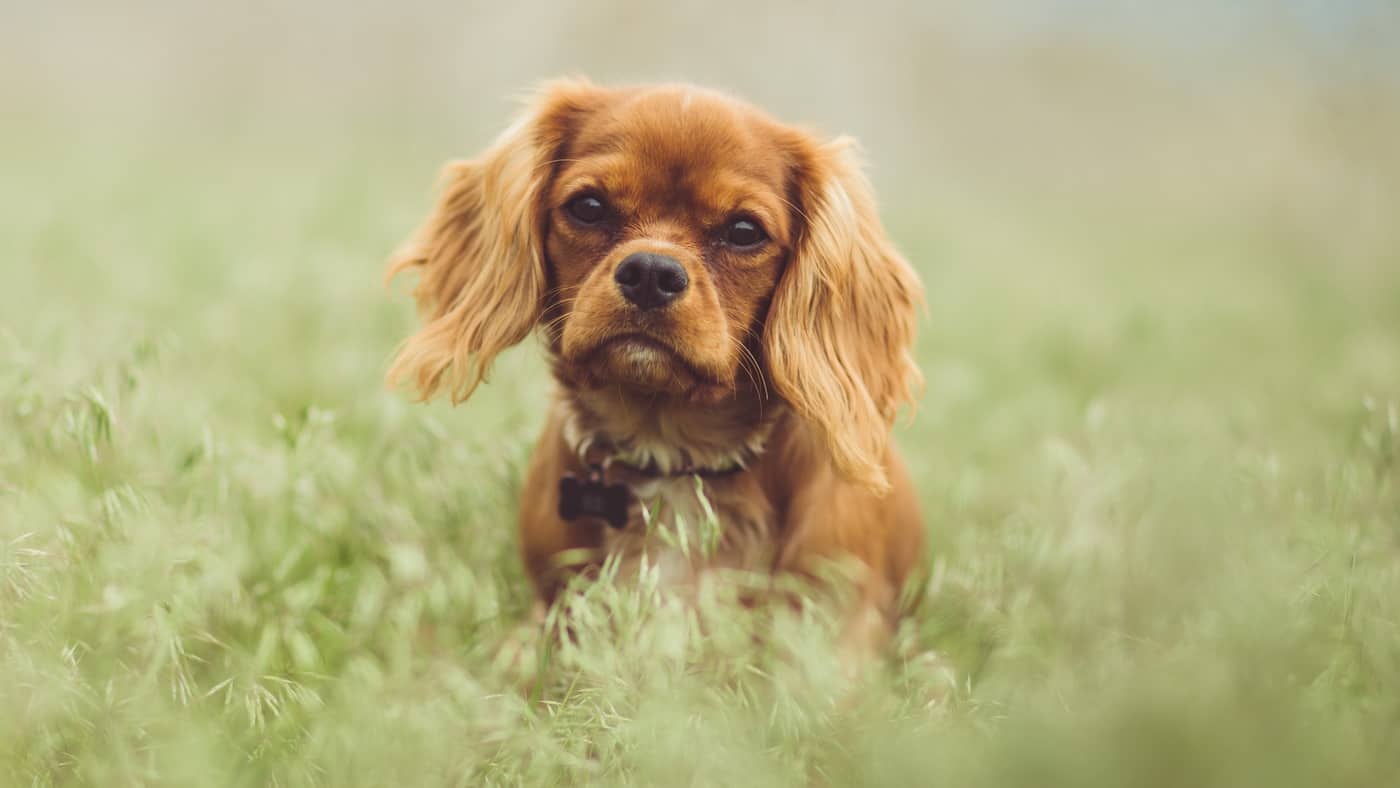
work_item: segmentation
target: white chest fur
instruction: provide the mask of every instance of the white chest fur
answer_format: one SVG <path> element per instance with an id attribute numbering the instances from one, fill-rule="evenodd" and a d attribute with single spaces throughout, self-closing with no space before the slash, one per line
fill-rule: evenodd
<path id="1" fill-rule="evenodd" d="M 610 560 L 618 562 L 618 577 L 633 578 L 643 571 L 653 573 L 659 586 L 670 589 L 694 588 L 717 569 L 762 570 L 771 558 L 767 552 L 769 523 L 754 521 L 753 517 L 725 504 L 722 496 L 716 494 L 715 485 L 723 482 L 708 481 L 696 476 L 679 476 L 648 480 L 630 485 L 634 501 L 628 525 L 622 529 L 608 529 L 604 544 Z"/>

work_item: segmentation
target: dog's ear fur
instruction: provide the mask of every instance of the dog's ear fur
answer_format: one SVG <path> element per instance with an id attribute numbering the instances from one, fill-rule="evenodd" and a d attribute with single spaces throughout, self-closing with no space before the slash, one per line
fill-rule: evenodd
<path id="1" fill-rule="evenodd" d="M 776 289 L 764 329 L 764 347 L 770 376 L 780 394 L 798 414 L 819 429 L 838 471 L 845 477 L 882 493 L 890 487 L 884 470 L 891 424 L 900 405 L 914 400 L 923 381 L 910 353 L 923 292 L 916 275 L 887 237 L 879 219 L 871 188 L 854 156 L 854 141 L 843 138 L 824 145 L 801 133 L 791 145 L 802 226 L 793 254 Z"/>
<path id="2" fill-rule="evenodd" d="M 529 102 L 526 112 L 477 159 L 449 163 L 443 172 L 441 192 L 426 222 L 391 259 L 386 280 L 404 271 L 416 270 L 420 275 L 413 293 L 424 325 L 401 345 L 386 377 L 392 386 L 407 381 L 425 401 L 445 388 L 454 404 L 465 400 L 488 374 L 492 361 L 500 352 L 524 339 L 539 320 L 548 280 L 542 245 L 543 199 L 558 156 L 582 114 L 594 106 L 600 90 L 585 81 L 575 80 L 545 84 Z"/>

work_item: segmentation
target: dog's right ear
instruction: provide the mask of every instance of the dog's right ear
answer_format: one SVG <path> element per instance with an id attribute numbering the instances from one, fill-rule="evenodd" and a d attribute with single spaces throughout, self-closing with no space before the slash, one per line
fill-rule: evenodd
<path id="1" fill-rule="evenodd" d="M 424 401 L 445 388 L 454 404 L 465 400 L 486 376 L 496 355 L 524 339 L 539 320 L 548 279 L 542 250 L 543 197 L 557 157 L 582 115 L 596 106 L 602 91 L 581 79 L 545 84 L 530 102 L 527 111 L 477 159 L 448 163 L 443 175 L 441 193 L 427 221 L 390 261 L 386 281 L 403 271 L 416 270 L 420 277 L 413 292 L 424 326 L 402 344 L 386 377 L 391 386 L 409 382 Z"/>

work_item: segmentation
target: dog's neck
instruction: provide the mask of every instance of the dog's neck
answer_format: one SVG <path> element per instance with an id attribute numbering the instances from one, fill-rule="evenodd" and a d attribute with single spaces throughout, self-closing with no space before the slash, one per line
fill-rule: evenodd
<path id="1" fill-rule="evenodd" d="M 600 457 L 659 475 L 730 473 L 750 466 L 762 453 L 770 434 L 784 407 L 777 402 L 738 397 L 733 400 L 704 405 L 659 396 L 635 395 L 616 389 L 576 389 L 564 387 L 560 399 L 565 410 L 564 439 L 579 458 L 592 465 Z"/>

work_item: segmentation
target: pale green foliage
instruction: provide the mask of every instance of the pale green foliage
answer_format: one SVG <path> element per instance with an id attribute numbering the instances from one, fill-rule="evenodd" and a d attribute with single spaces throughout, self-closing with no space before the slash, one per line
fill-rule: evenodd
<path id="1" fill-rule="evenodd" d="M 927 516 L 930 576 L 887 664 L 857 681 L 843 675 L 830 646 L 836 624 L 828 608 L 740 611 L 724 599 L 744 578 L 685 609 L 651 587 L 596 583 L 539 625 L 513 543 L 520 474 L 548 395 L 535 347 L 503 356 L 493 381 L 463 407 L 416 406 L 380 387 L 385 363 L 413 320 L 406 295 L 379 290 L 381 263 L 426 207 L 425 184 L 442 151 L 368 142 L 354 152 L 254 139 L 161 150 L 101 138 L 33 137 L 23 151 L 4 150 L 0 291 L 0 785 L 463 785 L 502 784 L 1385 785 L 1400 775 L 1400 245 L 1393 225 L 1350 225 L 1332 201 L 1296 190 L 1286 211 L 1243 189 L 1194 203 L 1112 188 L 1067 210 L 1012 189 L 904 183 L 884 200 L 892 229 L 929 286 L 919 357 L 929 383 L 918 417 L 898 432 Z M 1376 164 L 1373 195 L 1394 209 L 1395 185 Z M 713 549 L 711 522 L 688 549 Z M 1317 157 L 1308 177 L 1341 171 Z"/>

